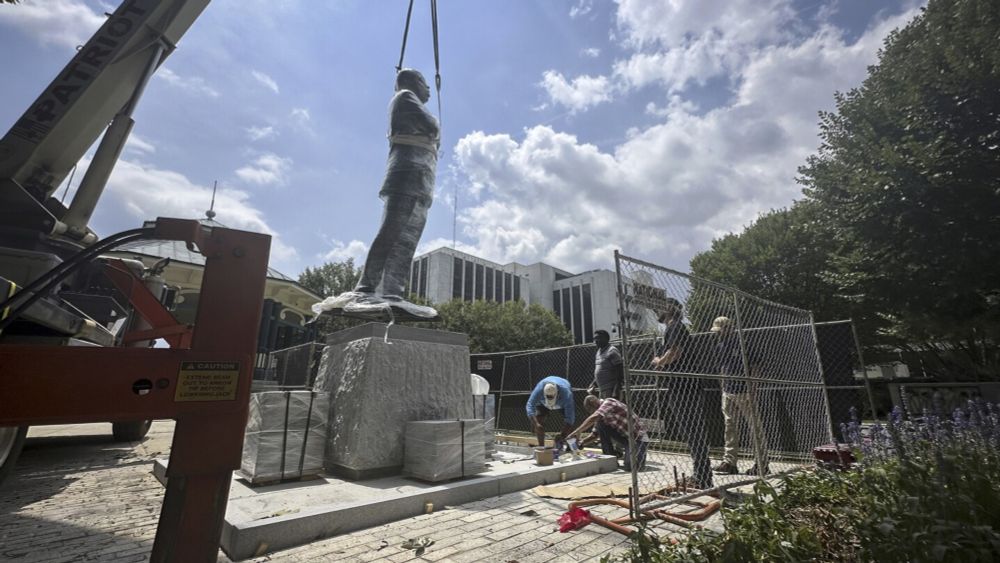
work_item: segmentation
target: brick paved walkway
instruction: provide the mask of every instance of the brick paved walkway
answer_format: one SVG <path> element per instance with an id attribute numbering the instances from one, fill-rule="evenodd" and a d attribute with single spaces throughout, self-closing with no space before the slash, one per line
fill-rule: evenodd
<path id="1" fill-rule="evenodd" d="M 147 439 L 140 444 L 113 443 L 109 424 L 99 424 L 33 428 L 13 480 L 0 491 L 0 562 L 145 561 L 151 549 L 164 490 L 151 474 L 152 459 L 168 454 L 173 422 L 155 422 Z M 624 537 L 594 524 L 574 533 L 560 534 L 556 529 L 556 518 L 566 510 L 566 500 L 544 499 L 526 491 L 452 507 L 430 514 L 357 532 L 261 557 L 254 561 L 492 561 L 503 562 L 590 561 L 623 548 Z M 420 557 L 400 546 L 406 539 L 427 536 L 436 542 Z M 580 484 L 620 482 L 629 479 L 626 473 L 618 472 L 575 481 Z M 219 562 L 230 561 L 220 551 Z"/>

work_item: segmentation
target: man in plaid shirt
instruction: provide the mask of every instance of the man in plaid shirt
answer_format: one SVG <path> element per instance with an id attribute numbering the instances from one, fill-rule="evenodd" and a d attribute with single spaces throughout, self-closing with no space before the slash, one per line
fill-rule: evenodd
<path id="1" fill-rule="evenodd" d="M 625 404 L 613 398 L 600 399 L 592 395 L 588 395 L 584 401 L 584 406 L 591 414 L 583 423 L 566 438 L 575 437 L 586 431 L 592 426 L 596 425 L 595 429 L 600 438 L 602 452 L 607 455 L 615 455 L 615 444 L 621 446 L 625 450 L 624 471 L 631 471 L 633 462 L 640 471 L 645 465 L 646 455 L 649 440 L 644 427 L 638 416 L 631 414 Z M 635 456 L 629 454 L 628 419 L 631 415 L 634 441 L 636 445 Z"/>

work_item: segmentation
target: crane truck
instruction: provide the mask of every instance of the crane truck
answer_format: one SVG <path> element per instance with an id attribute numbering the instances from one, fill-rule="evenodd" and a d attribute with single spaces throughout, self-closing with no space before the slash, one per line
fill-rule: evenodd
<path id="1" fill-rule="evenodd" d="M 0 345 L 151 347 L 153 340 L 125 338 L 152 326 L 132 302 L 136 289 L 161 300 L 166 290 L 157 267 L 145 267 L 142 262 L 101 257 L 78 264 L 69 262 L 84 249 L 95 247 L 101 240 L 88 223 L 133 127 L 133 113 L 149 81 L 210 0 L 124 0 L 0 140 Z M 0 483 L 12 472 L 28 431 L 28 426 L 0 426 Z M 55 192 L 103 131 L 103 136 L 68 207 L 58 200 Z M 149 429 L 150 420 L 114 422 L 113 435 L 120 440 L 140 440 Z M 58 282 L 41 290 L 32 286 L 57 269 L 66 270 Z M 16 401 L 17 397 L 0 397 L 0 409 L 5 401 Z M 34 297 L 29 306 L 17 297 Z M 0 364 L 0 377 L 6 376 Z"/>

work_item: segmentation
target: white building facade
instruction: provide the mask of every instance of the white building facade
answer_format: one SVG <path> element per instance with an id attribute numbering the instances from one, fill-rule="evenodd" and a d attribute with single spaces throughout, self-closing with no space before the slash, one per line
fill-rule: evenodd
<path id="1" fill-rule="evenodd" d="M 516 263 L 500 264 L 449 248 L 439 248 L 415 258 L 412 265 L 409 291 L 434 303 L 443 303 L 454 299 L 499 301 L 521 301 L 527 304 L 536 303 L 554 312 L 562 321 L 578 344 L 592 342 L 594 330 L 607 330 L 614 337 L 617 332 L 618 316 L 615 273 L 608 270 L 596 270 L 575 274 L 540 262 L 529 265 Z"/>

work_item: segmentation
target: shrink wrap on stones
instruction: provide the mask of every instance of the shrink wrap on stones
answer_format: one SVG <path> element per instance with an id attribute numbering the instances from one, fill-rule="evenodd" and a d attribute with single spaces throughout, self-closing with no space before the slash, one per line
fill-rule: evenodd
<path id="1" fill-rule="evenodd" d="M 324 451 L 327 434 L 327 423 L 330 394 L 305 390 L 252 393 L 249 406 L 249 413 L 240 473 L 253 484 L 305 477 L 318 474 L 323 471 Z"/>
<path id="2" fill-rule="evenodd" d="M 426 481 L 437 482 L 473 475 L 485 471 L 485 458 L 483 436 L 483 419 L 471 420 L 429 421 L 408 422 L 405 430 L 404 474 Z"/>
<path id="3" fill-rule="evenodd" d="M 495 449 L 495 409 L 496 395 L 490 394 L 481 395 L 473 394 L 473 418 L 484 420 L 483 431 L 483 437 L 486 456 L 492 453 Z"/>

